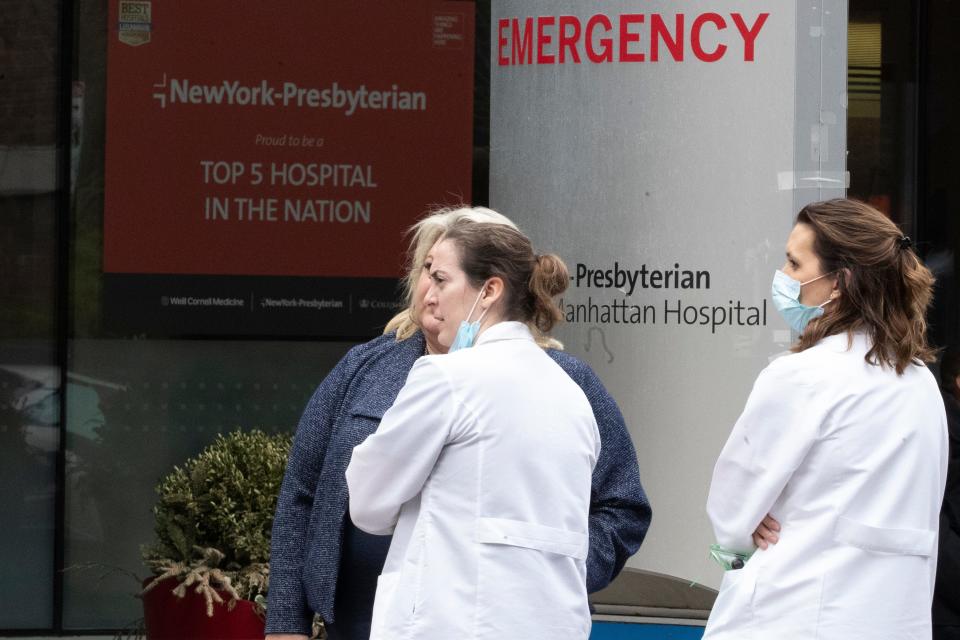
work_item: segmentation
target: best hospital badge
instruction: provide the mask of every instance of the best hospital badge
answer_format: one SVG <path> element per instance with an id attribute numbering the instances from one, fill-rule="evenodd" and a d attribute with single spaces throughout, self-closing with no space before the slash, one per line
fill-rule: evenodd
<path id="1" fill-rule="evenodd" d="M 150 42 L 151 36 L 151 2 L 140 0 L 120 0 L 118 4 L 118 37 L 121 42 L 131 46 L 139 46 Z"/>

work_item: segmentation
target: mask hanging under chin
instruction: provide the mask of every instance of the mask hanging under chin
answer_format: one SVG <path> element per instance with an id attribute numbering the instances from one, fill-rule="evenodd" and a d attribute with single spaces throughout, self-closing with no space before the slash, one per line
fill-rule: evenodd
<path id="1" fill-rule="evenodd" d="M 461 321 L 459 328 L 448 351 L 448 353 L 473 346 L 480 327 L 481 322 L 489 308 L 483 310 L 477 320 L 472 322 L 468 322 L 483 295 L 482 289 L 467 315 L 467 319 Z"/>

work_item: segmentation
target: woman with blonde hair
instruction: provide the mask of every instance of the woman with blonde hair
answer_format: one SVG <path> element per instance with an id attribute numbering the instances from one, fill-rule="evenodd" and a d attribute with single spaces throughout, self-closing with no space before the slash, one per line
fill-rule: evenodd
<path id="1" fill-rule="evenodd" d="M 882 213 L 859 201 L 840 199 L 810 204 L 800 211 L 786 245 L 786 263 L 773 277 L 772 302 L 800 337 L 791 354 L 773 361 L 758 377 L 744 409 L 716 463 L 706 507 L 719 543 L 714 552 L 728 566 L 704 636 L 707 640 L 792 638 L 897 640 L 931 638 L 930 609 L 935 574 L 939 511 L 944 489 L 947 459 L 947 432 L 944 408 L 935 380 L 924 364 L 933 360 L 933 351 L 927 343 L 925 313 L 931 301 L 933 278 L 914 253 L 911 241 Z"/>
<path id="2" fill-rule="evenodd" d="M 347 488 L 344 474 L 353 449 L 375 431 L 400 390 L 418 357 L 447 352 L 438 339 L 440 326 L 426 302 L 432 263 L 426 257 L 437 240 L 456 224 L 493 223 L 516 228 L 509 219 L 487 208 L 443 209 L 424 218 L 413 227 L 405 283 L 405 308 L 389 323 L 383 336 L 351 349 L 317 389 L 300 420 L 278 503 L 272 539 L 271 574 L 266 629 L 271 640 L 309 636 L 313 614 L 321 616 L 330 639 L 368 639 L 377 578 L 384 564 L 390 538 L 365 534 L 349 521 Z M 639 547 L 649 526 L 651 511 L 640 482 L 635 452 L 618 407 L 589 366 L 560 351 L 550 348 L 546 352 L 586 394 L 598 424 L 602 447 L 592 478 L 586 586 L 591 593 L 606 586 Z M 541 346 L 551 346 L 541 337 Z"/>

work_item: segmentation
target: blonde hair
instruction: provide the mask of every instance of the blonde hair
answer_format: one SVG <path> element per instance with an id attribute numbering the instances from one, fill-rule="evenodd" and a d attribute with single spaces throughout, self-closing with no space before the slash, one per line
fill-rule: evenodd
<path id="1" fill-rule="evenodd" d="M 517 230 L 517 226 L 507 217 L 489 208 L 461 206 L 437 209 L 417 222 L 409 229 L 410 241 L 407 254 L 407 266 L 406 273 L 402 280 L 405 308 L 391 319 L 384 329 L 384 334 L 396 331 L 396 340 L 401 341 L 413 336 L 420 328 L 413 315 L 414 297 L 416 286 L 428 252 L 438 240 L 452 228 L 462 223 L 476 223 L 499 224 Z M 544 348 L 563 349 L 562 343 L 537 331 L 534 327 L 538 344 Z"/>

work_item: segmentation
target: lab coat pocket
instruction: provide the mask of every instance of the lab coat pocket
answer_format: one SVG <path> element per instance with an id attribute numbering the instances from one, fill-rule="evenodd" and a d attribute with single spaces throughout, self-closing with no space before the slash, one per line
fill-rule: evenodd
<path id="1" fill-rule="evenodd" d="M 737 570 L 728 570 L 724 572 L 716 601 L 724 603 L 731 610 L 742 611 L 748 611 L 752 609 L 757 580 L 757 568 L 749 563 L 745 567 Z"/>
<path id="2" fill-rule="evenodd" d="M 846 517 L 840 516 L 837 521 L 834 531 L 834 541 L 871 552 L 904 555 L 931 556 L 934 552 L 937 542 L 937 532 L 925 529 L 899 529 L 871 526 Z"/>
<path id="3" fill-rule="evenodd" d="M 588 534 L 522 521 L 500 518 L 479 518 L 476 540 L 482 543 L 508 545 L 567 556 L 580 560 L 586 560 L 589 543 Z"/>
<path id="4" fill-rule="evenodd" d="M 833 538 L 836 545 L 824 559 L 825 574 L 819 627 L 823 637 L 850 636 L 849 629 L 855 626 L 862 632 L 862 637 L 887 638 L 928 637 L 929 617 L 934 554 L 936 546 L 936 532 L 924 529 L 901 529 L 869 525 L 847 517 L 840 517 L 835 524 Z M 892 635 L 892 629 L 897 630 L 897 635 Z"/>
<path id="5" fill-rule="evenodd" d="M 756 572 L 749 563 L 745 568 L 737 570 L 728 570 L 724 572 L 719 591 L 709 617 L 708 630 L 706 636 L 713 637 L 713 633 L 720 637 L 741 637 L 736 634 L 736 630 L 741 630 L 751 626 L 755 618 L 754 603 L 754 592 L 756 584 Z M 732 629 L 734 635 L 729 635 Z"/>
<path id="6" fill-rule="evenodd" d="M 746 574 L 746 570 L 742 568 L 737 570 L 732 569 L 724 571 L 721 581 L 721 590 L 729 588 L 732 588 L 740 582 Z"/>
<path id="7" fill-rule="evenodd" d="M 523 638 L 527 640 L 546 640 L 552 638 L 586 639 L 589 635 L 590 619 L 587 597 L 585 560 L 589 542 L 587 534 L 524 521 L 501 518 L 479 518 L 475 538 L 479 545 L 480 576 L 478 598 L 480 610 L 496 616 L 495 628 L 503 631 L 496 637 Z M 543 598 L 544 587 L 537 576 L 552 576 L 549 587 L 550 599 Z"/>
<path id="8" fill-rule="evenodd" d="M 396 634 L 397 629 L 391 630 L 387 618 L 390 611 L 394 609 L 394 602 L 401 576 L 400 572 L 383 573 L 378 577 L 372 616 L 370 640 L 384 640 Z"/>

